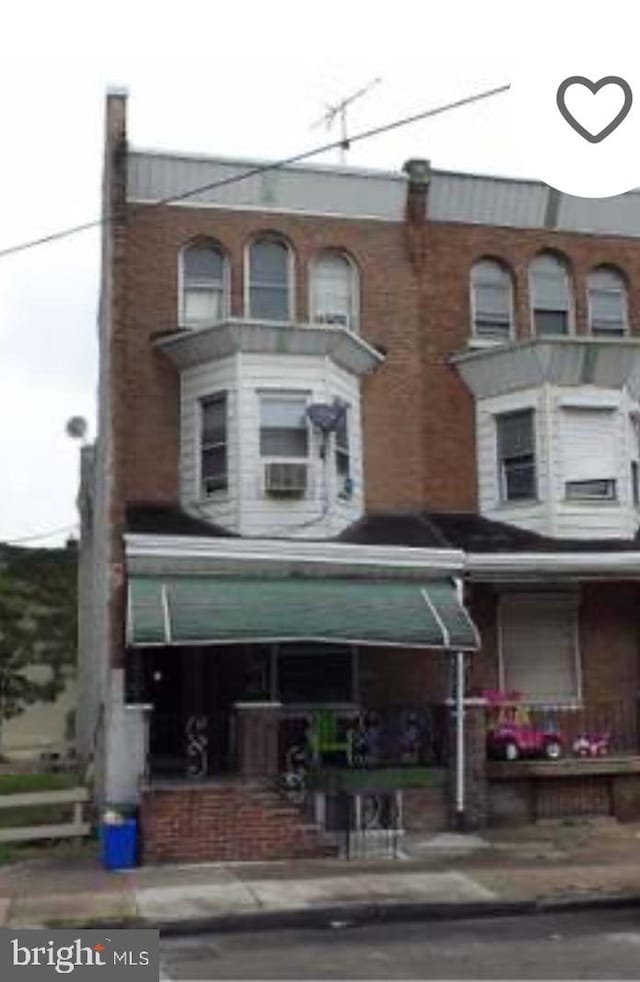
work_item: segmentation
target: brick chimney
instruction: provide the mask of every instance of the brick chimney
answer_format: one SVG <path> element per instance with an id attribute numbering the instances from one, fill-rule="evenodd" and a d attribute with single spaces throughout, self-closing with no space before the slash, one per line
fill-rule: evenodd
<path id="1" fill-rule="evenodd" d="M 427 199 L 431 176 L 431 167 L 429 159 L 411 158 L 403 166 L 403 172 L 408 176 L 405 215 L 405 225 L 409 258 L 417 273 L 424 265 L 426 249 L 425 237 L 427 218 Z"/>

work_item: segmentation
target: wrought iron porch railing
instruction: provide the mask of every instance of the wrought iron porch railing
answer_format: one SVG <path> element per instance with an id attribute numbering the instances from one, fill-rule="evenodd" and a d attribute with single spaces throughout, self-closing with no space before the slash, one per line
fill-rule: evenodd
<path id="1" fill-rule="evenodd" d="M 562 736 L 565 756 L 595 756 L 599 753 L 616 754 L 636 754 L 640 752 L 638 737 L 638 715 L 635 702 L 622 700 L 590 700 L 582 704 L 526 705 L 533 727 L 546 728 L 550 727 Z"/>
<path id="2" fill-rule="evenodd" d="M 302 710 L 298 713 L 289 713 L 279 724 L 279 764 L 285 787 L 295 790 L 304 786 L 308 772 L 320 768 L 371 769 L 397 767 L 438 766 L 444 762 L 446 750 L 446 718 L 441 707 L 428 706 L 419 708 L 397 707 L 392 709 L 376 710 L 364 709 L 358 712 L 320 709 Z"/>
<path id="3" fill-rule="evenodd" d="M 235 759 L 233 718 L 226 712 L 211 712 L 207 714 L 166 714 L 152 712 L 149 721 L 147 772 L 150 778 L 179 779 L 202 779 L 217 773 L 227 773 L 233 769 Z"/>

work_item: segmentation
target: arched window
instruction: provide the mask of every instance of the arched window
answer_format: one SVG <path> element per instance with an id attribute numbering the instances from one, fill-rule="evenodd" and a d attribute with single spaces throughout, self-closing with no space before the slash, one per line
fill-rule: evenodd
<path id="1" fill-rule="evenodd" d="M 566 335 L 570 333 L 572 310 L 569 275 L 565 264 L 561 259 L 550 253 L 545 253 L 536 257 L 531 263 L 529 275 L 530 294 L 534 333 L 538 336 Z"/>
<path id="2" fill-rule="evenodd" d="M 311 269 L 311 322 L 339 326 L 352 330 L 357 330 L 356 274 L 352 263 L 340 252 L 324 252 L 314 262 Z"/>
<path id="3" fill-rule="evenodd" d="M 511 275 L 503 265 L 493 260 L 486 260 L 477 261 L 471 269 L 471 294 L 472 330 L 475 338 L 498 341 L 506 341 L 512 336 L 513 322 L 513 304 Z"/>
<path id="4" fill-rule="evenodd" d="M 183 326 L 191 327 L 204 326 L 214 323 L 227 315 L 228 311 L 227 263 L 221 250 L 214 243 L 198 242 L 185 248 L 182 253 L 182 273 L 181 322 Z"/>
<path id="5" fill-rule="evenodd" d="M 600 267 L 591 271 L 588 277 L 588 302 L 589 328 L 592 335 L 613 336 L 626 334 L 628 321 L 627 302 L 627 291 L 624 276 L 617 270 L 610 267 Z"/>
<path id="6" fill-rule="evenodd" d="M 248 314 L 249 318 L 276 321 L 288 321 L 292 319 L 291 284 L 291 256 L 289 248 L 283 241 L 270 237 L 265 237 L 254 241 L 249 247 L 248 268 Z"/>

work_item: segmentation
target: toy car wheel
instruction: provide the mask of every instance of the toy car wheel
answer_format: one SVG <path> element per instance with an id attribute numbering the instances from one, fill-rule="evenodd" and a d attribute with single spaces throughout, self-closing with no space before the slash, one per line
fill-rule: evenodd
<path id="1" fill-rule="evenodd" d="M 545 757 L 551 760 L 558 760 L 562 755 L 562 747 L 558 740 L 549 740 L 545 745 L 544 749 Z"/>
<path id="2" fill-rule="evenodd" d="M 503 746 L 503 755 L 505 760 L 510 761 L 515 761 L 519 759 L 520 755 L 520 751 L 518 745 L 513 741 L 506 741 Z"/>

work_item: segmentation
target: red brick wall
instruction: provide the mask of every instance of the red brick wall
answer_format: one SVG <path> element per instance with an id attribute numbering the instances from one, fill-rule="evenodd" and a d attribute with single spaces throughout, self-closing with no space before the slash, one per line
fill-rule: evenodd
<path id="1" fill-rule="evenodd" d="M 225 248 L 232 267 L 232 315 L 243 314 L 244 249 L 248 241 L 261 230 L 277 230 L 289 239 L 296 257 L 296 318 L 308 320 L 308 264 L 320 248 L 341 247 L 352 255 L 361 273 L 361 332 L 366 339 L 386 349 L 387 361 L 363 386 L 366 496 L 368 508 L 399 508 L 425 504 L 446 509 L 473 509 L 476 498 L 472 399 L 449 362 L 450 353 L 464 349 L 469 335 L 469 268 L 481 256 L 494 256 L 508 263 L 514 274 L 518 337 L 529 336 L 527 266 L 542 248 L 558 249 L 567 257 L 574 281 L 578 333 L 586 331 L 586 278 L 589 268 L 603 262 L 616 263 L 630 278 L 630 323 L 640 325 L 640 252 L 636 240 L 446 223 L 427 224 L 423 238 L 423 263 L 415 267 L 409 262 L 406 227 L 401 223 L 213 209 L 129 207 L 126 286 L 127 374 L 120 384 L 119 410 L 127 416 L 126 494 L 129 499 L 176 500 L 178 491 L 178 372 L 159 354 L 150 352 L 149 335 L 176 327 L 178 303 L 178 252 L 183 245 L 197 236 L 213 236 Z"/>
<path id="2" fill-rule="evenodd" d="M 582 655 L 583 689 L 585 702 L 619 701 L 622 707 L 621 725 L 635 735 L 637 745 L 640 681 L 639 660 L 640 645 L 639 641 L 640 621 L 638 616 L 640 589 L 637 583 L 587 583 L 583 585 L 580 612 L 580 647 Z"/>
<path id="3" fill-rule="evenodd" d="M 142 861 L 149 863 L 183 861 L 265 860 L 336 855 L 336 849 L 319 833 L 305 825 L 302 813 L 284 801 L 277 793 L 248 784 L 221 782 L 207 786 L 146 790 L 141 796 L 140 821 L 142 841 Z"/>
<path id="4" fill-rule="evenodd" d="M 637 744 L 638 728 L 638 693 L 640 689 L 640 626 L 638 616 L 640 586 L 630 582 L 585 582 L 581 587 L 578 636 L 584 703 L 595 705 L 616 704 L 615 715 L 628 738 L 627 742 Z M 475 585 L 470 590 L 470 613 L 479 629 L 482 641 L 481 651 L 472 657 L 472 685 L 475 692 L 498 685 L 497 596 L 489 586 Z"/>

